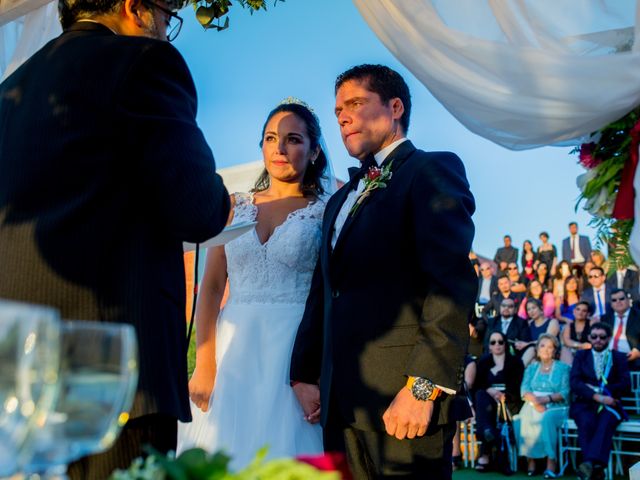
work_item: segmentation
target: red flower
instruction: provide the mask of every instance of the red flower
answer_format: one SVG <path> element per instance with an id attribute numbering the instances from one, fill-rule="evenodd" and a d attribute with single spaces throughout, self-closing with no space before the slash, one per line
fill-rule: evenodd
<path id="1" fill-rule="evenodd" d="M 319 470 L 324 471 L 336 471 L 340 473 L 342 480 L 351 480 L 352 478 L 346 459 L 346 457 L 343 453 L 337 452 L 328 452 L 323 455 L 311 456 L 299 456 L 295 458 L 299 461 L 308 464 Z"/>
<path id="2" fill-rule="evenodd" d="M 597 158 L 594 154 L 595 148 L 596 147 L 595 143 L 591 142 L 592 143 L 586 143 L 581 145 L 579 157 L 580 158 L 580 162 L 585 168 L 590 169 L 594 168 L 602 162 L 602 159 Z"/>
<path id="3" fill-rule="evenodd" d="M 379 177 L 381 176 L 381 171 L 379 168 L 375 167 L 370 167 L 370 168 L 367 174 L 367 177 L 370 182 L 375 180 Z"/>

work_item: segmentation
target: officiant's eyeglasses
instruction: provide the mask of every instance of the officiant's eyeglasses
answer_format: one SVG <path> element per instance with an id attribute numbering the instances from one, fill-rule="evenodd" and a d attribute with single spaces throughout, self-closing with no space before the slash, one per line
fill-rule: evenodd
<path id="1" fill-rule="evenodd" d="M 143 0 L 143 3 L 153 8 L 156 8 L 167 15 L 167 39 L 170 43 L 177 37 L 180 32 L 182 26 L 183 20 L 179 15 L 172 11 L 158 4 L 151 0 Z"/>

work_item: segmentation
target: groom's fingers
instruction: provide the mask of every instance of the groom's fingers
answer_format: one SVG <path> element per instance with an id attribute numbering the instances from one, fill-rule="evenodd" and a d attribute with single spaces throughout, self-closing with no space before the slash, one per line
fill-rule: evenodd
<path id="1" fill-rule="evenodd" d="M 394 436 L 396 432 L 397 425 L 397 421 L 395 417 L 392 417 L 388 408 L 383 415 L 383 420 L 387 434 Z"/>

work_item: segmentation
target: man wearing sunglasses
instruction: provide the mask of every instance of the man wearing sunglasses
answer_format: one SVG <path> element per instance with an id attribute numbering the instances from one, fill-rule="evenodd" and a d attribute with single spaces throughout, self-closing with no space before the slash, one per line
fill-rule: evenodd
<path id="1" fill-rule="evenodd" d="M 591 307 L 591 311 L 593 312 L 592 319 L 599 321 L 605 314 L 611 312 L 611 304 L 609 301 L 609 290 L 606 283 L 606 276 L 603 269 L 600 267 L 595 266 L 589 271 L 588 280 L 591 288 L 585 288 L 581 296 L 580 300 L 588 302 Z"/>
<path id="2" fill-rule="evenodd" d="M 625 396 L 630 388 L 630 375 L 625 355 L 617 351 L 608 348 L 612 333 L 610 326 L 602 321 L 591 325 L 589 339 L 593 348 L 576 352 L 570 375 L 570 384 L 572 399 L 570 407 L 570 417 L 575 421 L 578 428 L 578 441 L 582 454 L 582 462 L 577 471 L 580 479 L 604 479 L 604 467 L 608 464 L 613 435 L 624 415 L 620 403 L 621 397 Z"/>
<path id="3" fill-rule="evenodd" d="M 612 329 L 612 339 L 610 345 L 611 349 L 616 350 L 625 354 L 629 363 L 629 369 L 635 371 L 640 370 L 640 314 L 636 309 L 632 309 L 629 296 L 625 290 L 621 289 L 613 289 L 610 298 L 613 311 L 604 315 L 601 321 L 608 324 Z"/>
<path id="4" fill-rule="evenodd" d="M 165 452 L 176 448 L 177 420 L 190 421 L 186 356 L 185 282 L 182 241 L 201 242 L 217 234 L 225 226 L 229 210 L 229 196 L 216 172 L 213 155 L 196 123 L 197 102 L 194 83 L 182 56 L 169 42 L 179 31 L 180 19 L 174 12 L 184 1 L 150 0 L 59 0 L 59 11 L 64 32 L 36 53 L 0 85 L 0 266 L 0 297 L 58 307 L 63 318 L 127 323 L 135 325 L 139 349 L 139 383 L 130 419 L 113 448 L 107 452 L 78 461 L 70 466 L 70 477 L 81 479 L 108 478 L 115 467 L 127 467 L 134 458 L 143 454 L 142 443 Z"/>

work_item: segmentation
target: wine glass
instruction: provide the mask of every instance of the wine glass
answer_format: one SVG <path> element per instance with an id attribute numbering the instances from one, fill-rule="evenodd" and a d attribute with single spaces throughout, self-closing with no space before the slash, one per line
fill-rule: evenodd
<path id="1" fill-rule="evenodd" d="M 0 300 L 0 477 L 8 476 L 16 471 L 18 453 L 31 428 L 36 428 L 44 421 L 56 398 L 59 360 L 59 314 L 55 309 L 3 300 Z"/>
<path id="2" fill-rule="evenodd" d="M 129 417 L 127 412 L 131 407 L 137 384 L 138 372 L 137 345 L 135 330 L 131 325 L 110 323 L 71 321 L 63 324 L 61 330 L 60 391 L 57 402 L 42 428 L 31 430 L 21 456 L 23 471 L 27 475 L 38 474 L 40 478 L 66 478 L 67 464 L 85 455 L 102 452 L 111 446 Z"/>

